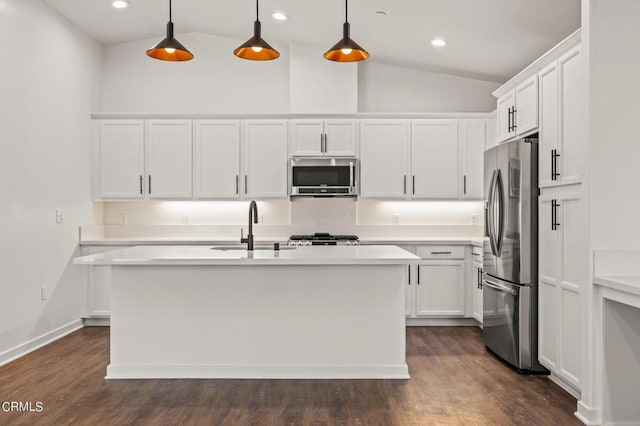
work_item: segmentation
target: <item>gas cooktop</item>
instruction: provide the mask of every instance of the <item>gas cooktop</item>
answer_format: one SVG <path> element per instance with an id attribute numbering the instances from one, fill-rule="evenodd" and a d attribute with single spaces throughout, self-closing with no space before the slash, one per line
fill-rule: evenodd
<path id="1" fill-rule="evenodd" d="M 311 235 L 292 235 L 289 239 L 289 245 L 355 245 L 359 244 L 359 238 L 354 235 L 332 235 L 328 233 L 315 233 Z"/>

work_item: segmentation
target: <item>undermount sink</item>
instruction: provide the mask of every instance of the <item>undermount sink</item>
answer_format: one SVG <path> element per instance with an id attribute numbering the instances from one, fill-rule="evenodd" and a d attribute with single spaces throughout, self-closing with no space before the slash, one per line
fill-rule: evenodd
<path id="1" fill-rule="evenodd" d="M 219 250 L 223 251 L 234 250 L 248 250 L 245 244 L 240 246 L 219 246 L 211 247 L 212 250 Z M 261 245 L 259 246 L 254 246 L 254 250 L 274 250 L 273 245 Z M 298 248 L 293 246 L 284 246 L 280 245 L 280 250 L 292 250 Z"/>

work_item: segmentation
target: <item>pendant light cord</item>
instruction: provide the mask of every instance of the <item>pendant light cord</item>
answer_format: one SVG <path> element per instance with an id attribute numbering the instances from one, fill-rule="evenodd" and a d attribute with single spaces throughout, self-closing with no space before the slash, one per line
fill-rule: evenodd
<path id="1" fill-rule="evenodd" d="M 169 4 L 170 20 L 168 21 L 172 22 L 172 2 L 173 1 L 169 0 Z"/>
<path id="2" fill-rule="evenodd" d="M 345 0 L 345 23 L 348 23 L 348 0 Z"/>
<path id="3" fill-rule="evenodd" d="M 259 2 L 260 1 L 256 0 L 256 21 L 259 21 Z"/>

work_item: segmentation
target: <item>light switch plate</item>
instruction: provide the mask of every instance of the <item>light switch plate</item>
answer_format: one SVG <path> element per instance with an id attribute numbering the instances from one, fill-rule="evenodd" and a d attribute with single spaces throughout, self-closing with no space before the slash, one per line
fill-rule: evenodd
<path id="1" fill-rule="evenodd" d="M 61 209 L 56 209 L 56 223 L 63 223 L 63 210 Z"/>

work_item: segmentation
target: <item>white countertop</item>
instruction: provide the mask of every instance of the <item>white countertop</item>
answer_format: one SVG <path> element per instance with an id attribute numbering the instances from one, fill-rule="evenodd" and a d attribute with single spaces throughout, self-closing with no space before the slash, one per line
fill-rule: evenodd
<path id="1" fill-rule="evenodd" d="M 185 246 L 172 245 L 170 246 L 135 246 L 77 258 L 73 260 L 73 264 L 96 265 L 357 265 L 376 264 L 380 265 L 401 264 L 417 264 L 420 258 L 396 246 L 374 245 L 348 246 L 321 246 L 301 247 L 276 251 L 271 249 L 250 251 L 244 250 L 215 250 L 208 246 L 197 245 Z"/>
<path id="2" fill-rule="evenodd" d="M 595 284 L 601 286 L 611 288 L 629 293 L 640 295 L 640 276 L 594 276 L 593 280 Z"/>
<path id="3" fill-rule="evenodd" d="M 80 245 L 91 246 L 123 246 L 146 245 L 230 245 L 239 244 L 239 239 L 223 238 L 218 239 L 210 238 L 183 238 L 161 237 L 135 237 L 129 238 L 117 237 L 111 238 L 87 239 L 80 241 Z M 466 237 L 423 237 L 417 236 L 410 238 L 403 237 L 371 238 L 361 238 L 360 243 L 364 245 L 379 245 L 394 244 L 407 245 L 450 244 L 458 244 L 463 245 L 470 244 L 478 246 L 482 246 L 483 242 L 483 238 Z M 282 245 L 286 244 L 289 236 L 273 238 L 256 238 L 254 242 L 259 243 L 271 244 L 274 242 L 278 242 Z"/>

